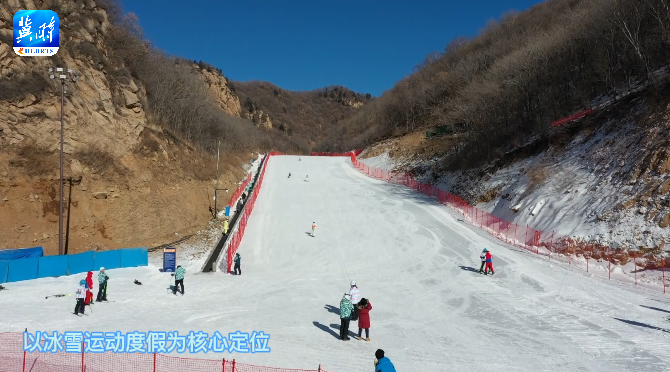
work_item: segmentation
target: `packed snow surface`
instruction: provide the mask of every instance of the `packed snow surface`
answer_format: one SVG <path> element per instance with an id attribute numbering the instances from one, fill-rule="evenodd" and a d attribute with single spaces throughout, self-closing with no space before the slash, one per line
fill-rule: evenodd
<path id="1" fill-rule="evenodd" d="M 459 216 L 436 202 L 402 187 L 371 179 L 356 171 L 348 158 L 279 156 L 270 158 L 263 185 L 239 250 L 242 257 L 242 276 L 197 272 L 206 256 L 198 243 L 179 250 L 178 263 L 186 267 L 185 297 L 166 293 L 171 275 L 159 272 L 160 258 L 152 255 L 149 267 L 109 270 L 108 303 L 95 304 L 89 316 L 75 317 L 73 296 L 45 299 L 47 295 L 72 292 L 83 275 L 10 283 L 0 294 L 0 331 L 71 331 L 165 331 L 221 333 L 263 331 L 271 336 L 268 354 L 198 354 L 191 357 L 236 358 L 239 362 L 277 367 L 315 369 L 320 364 L 327 371 L 373 371 L 374 350 L 382 348 L 400 371 L 664 371 L 670 369 L 670 325 L 665 318 L 670 310 L 670 297 L 617 282 L 596 278 L 508 246 L 458 220 Z M 338 306 L 352 279 L 357 281 L 362 295 L 372 303 L 370 341 L 342 341 L 337 338 L 339 323 Z M 479 254 L 485 246 L 493 253 L 494 276 L 479 275 Z M 308 236 L 313 221 L 318 224 L 315 237 Z M 140 286 L 133 284 L 134 278 L 144 283 Z M 355 321 L 350 329 L 357 331 Z"/>

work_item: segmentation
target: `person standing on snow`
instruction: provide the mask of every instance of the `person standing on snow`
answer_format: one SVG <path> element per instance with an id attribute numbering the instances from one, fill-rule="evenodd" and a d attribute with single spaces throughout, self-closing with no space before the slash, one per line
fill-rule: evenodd
<path id="1" fill-rule="evenodd" d="M 391 361 L 386 357 L 384 356 L 384 352 L 382 349 L 378 349 L 375 353 L 375 372 L 396 372 L 395 368 Z"/>
<path id="2" fill-rule="evenodd" d="M 340 316 L 341 320 L 340 335 L 340 340 L 349 340 L 350 338 L 348 337 L 349 327 L 352 312 L 354 307 L 350 300 L 350 295 L 347 293 L 345 293 L 340 303 Z"/>
<path id="3" fill-rule="evenodd" d="M 241 275 L 241 257 L 239 253 L 236 253 L 235 257 L 234 258 L 234 271 L 235 275 Z"/>
<path id="4" fill-rule="evenodd" d="M 480 274 L 484 272 L 484 268 L 486 263 L 486 255 L 487 249 L 485 248 L 480 255 L 481 264 L 479 272 Z"/>
<path id="5" fill-rule="evenodd" d="M 312 231 L 311 236 L 314 237 L 315 230 L 317 226 L 315 222 L 313 222 L 312 227 Z"/>
<path id="6" fill-rule="evenodd" d="M 492 264 L 492 256 L 489 251 L 486 248 L 484 249 L 486 261 L 486 267 L 484 273 L 486 275 L 488 275 L 488 271 L 490 270 L 492 275 L 494 274 L 494 272 Z"/>
<path id="7" fill-rule="evenodd" d="M 105 272 L 105 268 L 101 267 L 98 275 L 99 289 L 96 300 L 98 302 L 103 301 L 107 301 L 106 294 L 107 282 L 109 278 L 106 274 Z"/>
<path id="8" fill-rule="evenodd" d="M 372 309 L 371 303 L 365 298 L 362 298 L 359 303 L 356 307 L 359 313 L 358 326 L 359 330 L 358 331 L 358 339 L 362 341 L 362 331 L 364 328 L 366 336 L 365 340 L 370 342 L 369 334 L 370 322 L 370 318 L 369 313 Z"/>
<path id="9" fill-rule="evenodd" d="M 77 301 L 74 311 L 75 316 L 80 314 L 78 313 L 84 314 L 85 309 L 85 305 L 84 303 L 86 296 L 86 280 L 82 279 L 83 280 L 80 280 L 79 284 L 76 289 L 75 294 Z"/>
<path id="10" fill-rule="evenodd" d="M 178 286 L 180 286 L 180 292 L 183 297 L 184 293 L 184 285 L 183 283 L 184 277 L 186 270 L 182 267 L 179 264 L 176 269 L 174 274 L 175 278 L 175 285 L 173 290 L 173 294 L 177 295 L 176 294 Z"/>
<path id="11" fill-rule="evenodd" d="M 352 304 L 354 306 L 354 310 L 352 316 L 352 320 L 358 320 L 358 316 L 359 314 L 357 306 L 360 300 L 360 292 L 358 288 L 355 280 L 352 280 L 350 284 L 350 289 L 349 293 Z"/>
<path id="12" fill-rule="evenodd" d="M 86 289 L 85 306 L 88 305 L 92 305 L 93 303 L 93 294 L 92 290 L 93 286 L 93 281 L 92 277 L 93 275 L 92 271 L 87 272 L 86 283 Z"/>

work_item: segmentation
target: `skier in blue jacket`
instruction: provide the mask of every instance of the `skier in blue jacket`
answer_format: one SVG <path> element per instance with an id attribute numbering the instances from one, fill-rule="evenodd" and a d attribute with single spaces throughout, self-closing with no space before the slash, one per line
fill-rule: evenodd
<path id="1" fill-rule="evenodd" d="M 376 360 L 375 363 L 375 372 L 396 372 L 394 366 L 390 360 L 384 356 L 384 352 L 382 349 L 378 349 L 375 353 Z"/>

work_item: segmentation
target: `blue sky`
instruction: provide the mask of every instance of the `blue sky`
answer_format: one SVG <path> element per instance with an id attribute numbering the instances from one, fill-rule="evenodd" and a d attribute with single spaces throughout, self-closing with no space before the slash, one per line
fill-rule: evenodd
<path id="1" fill-rule="evenodd" d="M 369 93 L 378 96 L 408 74 L 432 51 L 441 51 L 456 36 L 474 36 L 491 20 L 510 10 L 524 10 L 541 1 L 533 0 L 475 0 L 463 1 L 387 0 L 383 1 L 345 0 L 236 0 L 203 1 L 163 0 L 122 0 L 124 11 L 137 13 L 146 36 L 154 45 L 171 54 L 194 60 L 202 60 L 220 68 L 227 77 L 235 81 L 265 80 L 289 90 L 310 90 L 331 85 L 342 85 L 361 93 Z"/>

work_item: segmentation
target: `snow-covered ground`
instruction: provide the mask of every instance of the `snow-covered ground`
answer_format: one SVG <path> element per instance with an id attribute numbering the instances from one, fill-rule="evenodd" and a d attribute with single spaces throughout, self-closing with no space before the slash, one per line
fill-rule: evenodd
<path id="1" fill-rule="evenodd" d="M 184 297 L 165 293 L 171 276 L 158 271 L 161 260 L 150 259 L 150 267 L 110 270 L 109 299 L 116 302 L 95 304 L 93 313 L 83 318 L 72 315 L 73 297 L 43 299 L 46 295 L 71 292 L 83 275 L 10 283 L 8 290 L 0 292 L 0 331 L 43 330 L 128 331 L 197 331 L 221 333 L 263 331 L 270 335 L 270 353 L 222 355 L 240 362 L 278 367 L 315 369 L 318 364 L 330 372 L 371 370 L 376 348 L 382 348 L 400 371 L 662 371 L 670 369 L 670 324 L 664 319 L 670 309 L 670 299 L 656 292 L 631 289 L 629 285 L 592 277 L 507 246 L 458 219 L 462 217 L 433 200 L 402 187 L 370 179 L 354 169 L 348 158 L 304 157 L 281 156 L 270 158 L 264 182 L 239 250 L 242 256 L 242 276 L 196 272 L 206 257 L 196 240 L 177 259 L 187 270 Z M 337 335 L 339 302 L 351 279 L 358 281 L 362 296 L 371 301 L 371 341 L 339 341 Z M 484 246 L 493 252 L 496 275 L 489 277 L 478 274 L 478 255 Z M 313 221 L 317 223 L 316 237 L 307 236 Z M 221 358 L 208 352 L 194 357 Z M 132 284 L 134 279 L 142 281 L 142 286 Z"/>

